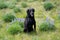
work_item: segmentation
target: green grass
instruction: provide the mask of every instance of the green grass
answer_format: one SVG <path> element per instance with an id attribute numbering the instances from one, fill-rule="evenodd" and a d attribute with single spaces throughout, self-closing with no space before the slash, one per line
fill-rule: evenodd
<path id="1" fill-rule="evenodd" d="M 49 3 L 44 3 L 44 6 L 45 10 L 50 10 L 55 7 L 54 6 L 53 4 L 48 2 Z"/>
<path id="2" fill-rule="evenodd" d="M 17 21 L 12 23 L 10 24 L 12 25 L 8 26 L 7 31 L 8 33 L 14 35 L 19 33 L 23 31 L 23 24 L 20 24 L 22 23 Z"/>
<path id="3" fill-rule="evenodd" d="M 14 15 L 10 14 L 7 14 L 3 16 L 3 20 L 6 22 L 12 22 L 12 19 L 13 21 L 16 17 Z"/>
<path id="4" fill-rule="evenodd" d="M 41 0 L 40 0 L 29 2 L 25 0 L 24 0 L 17 2 L 14 0 L 12 1 L 10 0 L 5 2 L 8 2 L 8 5 L 10 1 L 12 3 L 9 5 L 13 5 L 9 7 L 12 7 L 12 8 L 7 7 L 9 8 L 3 9 L 1 9 L 0 12 L 0 23 L 2 23 L 1 26 L 2 24 L 2 28 L 0 30 L 0 40 L 60 40 L 60 23 L 58 22 L 56 22 L 60 19 L 56 20 L 57 14 L 58 16 L 58 11 L 55 11 L 59 9 L 60 9 L 60 6 L 57 5 L 60 4 L 60 0 L 54 0 L 56 1 L 52 0 L 48 1 L 50 2 L 55 6 L 58 8 L 54 8 L 50 10 L 52 11 L 45 11 L 44 6 L 43 6 L 46 1 L 44 2 Z M 35 9 L 35 13 L 36 25 L 37 33 L 32 32 L 34 33 L 28 33 L 30 34 L 26 33 L 19 33 L 15 35 L 12 35 L 8 33 L 6 29 L 7 29 L 7 25 L 11 24 L 7 22 L 7 23 L 2 20 L 4 18 L 1 18 L 5 15 L 7 14 L 5 13 L 11 14 L 9 12 L 13 11 L 14 12 L 13 8 L 14 8 L 14 6 L 17 6 L 21 8 L 22 9 L 21 12 L 15 13 L 17 14 L 13 13 L 16 17 L 17 18 L 25 18 L 26 16 L 26 9 L 30 7 L 36 8 Z M 39 26 L 37 25 L 39 25 L 44 21 L 47 16 L 51 17 L 50 18 L 50 19 L 54 19 L 55 24 L 56 28 L 56 30 L 54 31 L 42 32 L 39 30 Z M 23 2 L 27 3 L 28 7 L 23 8 L 21 5 L 22 1 Z M 53 3 L 57 2 L 56 3 L 56 4 Z"/>
<path id="5" fill-rule="evenodd" d="M 7 7 L 7 6 L 5 2 L 0 2 L 0 9 L 8 8 Z"/>
<path id="6" fill-rule="evenodd" d="M 28 7 L 27 3 L 23 2 L 22 1 L 21 6 L 24 8 Z"/>
<path id="7" fill-rule="evenodd" d="M 40 24 L 42 25 L 39 25 L 39 30 L 42 31 L 51 31 L 56 30 L 56 28 L 52 21 L 46 21 Z M 50 24 L 50 22 L 51 22 L 51 23 Z"/>
<path id="8" fill-rule="evenodd" d="M 14 7 L 13 9 L 15 13 L 21 12 L 21 11 L 20 7 Z"/>

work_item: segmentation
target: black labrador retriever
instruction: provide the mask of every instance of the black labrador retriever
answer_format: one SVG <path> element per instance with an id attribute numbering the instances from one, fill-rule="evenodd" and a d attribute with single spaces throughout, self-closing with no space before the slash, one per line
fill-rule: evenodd
<path id="1" fill-rule="evenodd" d="M 24 32 L 28 32 L 35 31 L 36 33 L 36 22 L 34 16 L 35 9 L 31 8 L 30 7 L 27 11 L 27 15 L 25 20 L 24 23 Z M 34 24 L 34 28 L 33 26 Z"/>

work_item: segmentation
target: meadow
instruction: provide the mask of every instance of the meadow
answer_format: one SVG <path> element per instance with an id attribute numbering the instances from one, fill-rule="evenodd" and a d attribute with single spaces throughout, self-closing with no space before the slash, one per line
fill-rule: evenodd
<path id="1" fill-rule="evenodd" d="M 60 0 L 0 0 L 0 40 L 60 40 Z M 25 19 L 26 16 L 27 14 L 26 11 L 28 8 L 34 8 L 35 9 L 36 30 L 37 32 L 35 33 L 35 32 L 31 32 L 31 33 L 24 33 L 24 32 L 22 32 L 23 27 L 22 29 L 20 28 L 21 24 L 23 26 L 23 23 L 18 23 L 17 21 L 16 23 L 13 23 L 15 19 L 15 18 L 22 18 Z M 47 29 L 47 31 L 42 30 L 42 31 L 39 29 L 42 22 L 43 23 L 44 21 L 50 22 L 51 21 L 52 24 L 57 28 L 55 30 L 52 31 L 48 29 Z M 9 29 L 9 26 L 13 26 L 12 28 Z M 13 29 L 13 32 L 10 34 L 11 30 Z M 13 27 L 17 27 L 16 30 Z M 46 4 L 45 3 L 49 3 L 49 5 Z M 47 5 L 47 7 L 43 5 Z M 52 5 L 50 5 L 50 2 Z M 20 31 L 17 33 L 17 31 Z M 15 35 L 14 33 L 16 33 Z M 20 27 L 19 24 L 20 24 Z M 49 7 L 51 7 L 49 8 Z M 9 30 L 7 31 L 7 30 Z M 15 32 L 13 33 L 13 32 Z M 7 16 L 8 15 L 8 16 Z M 7 20 L 8 19 L 8 20 Z M 13 20 L 13 21 L 12 20 Z M 45 29 L 45 28 L 44 28 Z M 21 29 L 21 30 L 20 29 Z"/>

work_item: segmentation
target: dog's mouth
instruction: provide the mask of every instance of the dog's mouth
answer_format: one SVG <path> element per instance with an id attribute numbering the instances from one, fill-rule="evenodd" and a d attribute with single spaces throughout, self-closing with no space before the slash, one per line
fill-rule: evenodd
<path id="1" fill-rule="evenodd" d="M 30 16 L 33 17 L 33 15 Z"/>
<path id="2" fill-rule="evenodd" d="M 35 15 L 31 14 L 31 18 L 32 17 Z"/>
<path id="3" fill-rule="evenodd" d="M 32 18 L 34 15 L 34 13 L 32 12 L 30 14 Z"/>

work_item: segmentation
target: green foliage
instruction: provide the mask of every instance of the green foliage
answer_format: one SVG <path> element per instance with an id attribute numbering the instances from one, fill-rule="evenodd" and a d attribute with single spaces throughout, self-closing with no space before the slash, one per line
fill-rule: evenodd
<path id="1" fill-rule="evenodd" d="M 2 34 L 0 34 L 0 40 L 4 40 L 4 35 Z"/>
<path id="2" fill-rule="evenodd" d="M 20 12 L 21 12 L 21 9 L 18 7 L 14 7 L 13 9 L 15 13 Z"/>
<path id="3" fill-rule="evenodd" d="M 46 11 L 49 10 L 50 10 L 54 7 L 52 3 L 50 3 L 48 2 L 44 4 L 44 7 Z"/>
<path id="4" fill-rule="evenodd" d="M 16 0 L 12 0 L 12 2 L 10 1 L 0 0 L 0 9 L 7 8 L 14 8 L 16 3 Z"/>
<path id="5" fill-rule="evenodd" d="M 0 2 L 0 9 L 7 8 L 7 6 L 5 2 Z"/>
<path id="6" fill-rule="evenodd" d="M 6 22 L 10 22 L 15 19 L 15 16 L 11 14 L 7 14 L 3 16 L 3 20 Z"/>
<path id="7" fill-rule="evenodd" d="M 48 22 L 43 22 L 43 24 L 42 22 L 40 26 L 39 24 L 39 30 L 44 31 L 55 30 L 55 25 L 51 24 Z"/>
<path id="8" fill-rule="evenodd" d="M 19 22 L 19 24 L 23 29 L 24 25 L 24 22 Z"/>
<path id="9" fill-rule="evenodd" d="M 45 1 L 47 0 L 42 0 Z"/>
<path id="10" fill-rule="evenodd" d="M 2 25 L 0 23 L 0 28 L 2 28 Z"/>
<path id="11" fill-rule="evenodd" d="M 8 8 L 12 9 L 13 8 L 15 7 L 15 4 L 11 5 L 13 4 L 8 4 Z"/>
<path id="12" fill-rule="evenodd" d="M 60 14 L 58 14 L 55 18 L 56 22 L 60 22 Z"/>
<path id="13" fill-rule="evenodd" d="M 24 8 L 28 7 L 27 3 L 23 2 L 22 1 L 21 6 Z"/>
<path id="14" fill-rule="evenodd" d="M 13 35 L 23 31 L 22 25 L 17 21 L 13 23 L 8 27 L 8 28 L 7 32 Z"/>
<path id="15" fill-rule="evenodd" d="M 20 2 L 22 0 L 17 0 L 15 1 Z"/>
<path id="16" fill-rule="evenodd" d="M 28 2 L 33 2 L 38 0 L 28 0 Z"/>
<path id="17" fill-rule="evenodd" d="M 11 9 L 15 7 L 15 3 L 11 2 L 6 2 L 7 6 L 7 7 Z"/>

